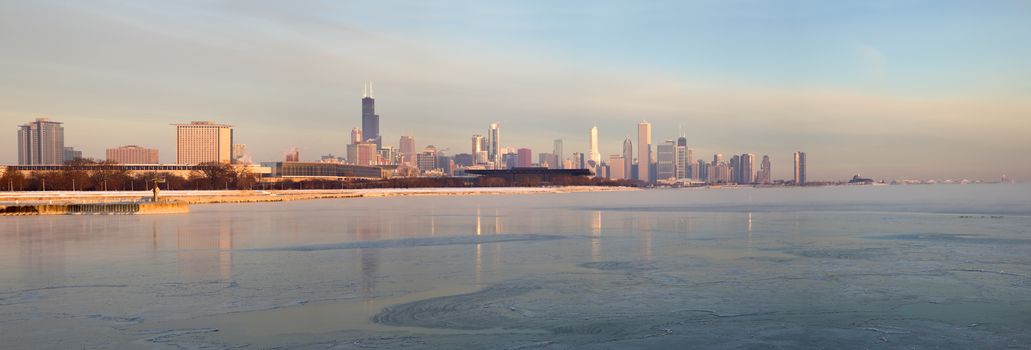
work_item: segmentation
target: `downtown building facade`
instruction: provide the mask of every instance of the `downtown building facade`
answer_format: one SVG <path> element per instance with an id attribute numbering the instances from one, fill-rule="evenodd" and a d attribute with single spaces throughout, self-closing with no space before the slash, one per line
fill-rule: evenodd
<path id="1" fill-rule="evenodd" d="M 141 147 L 136 145 L 127 145 L 119 147 L 110 148 L 105 151 L 107 161 L 122 164 L 159 164 L 159 153 L 157 149 Z"/>
<path id="2" fill-rule="evenodd" d="M 519 148 L 517 151 L 517 159 L 518 157 L 517 166 L 520 167 L 531 167 L 533 164 L 532 150 L 528 148 Z"/>
<path id="3" fill-rule="evenodd" d="M 213 162 L 230 163 L 233 158 L 233 132 L 232 125 L 215 123 L 210 121 L 194 121 L 188 124 L 173 124 L 176 128 L 176 164 L 182 164 L 186 165 Z"/>
<path id="4" fill-rule="evenodd" d="M 69 147 L 65 146 L 63 153 L 63 158 L 65 162 L 83 158 L 82 151 L 77 150 L 73 147 Z"/>
<path id="5" fill-rule="evenodd" d="M 362 103 L 362 114 L 361 141 L 368 141 L 374 143 L 378 149 L 382 147 L 382 140 L 379 128 L 380 124 L 379 121 L 380 117 L 375 112 L 375 100 L 373 96 L 372 87 L 372 83 L 367 83 L 363 94 Z"/>
<path id="6" fill-rule="evenodd" d="M 793 180 L 796 185 L 802 185 L 806 184 L 807 180 L 806 171 L 806 153 L 799 151 L 794 153 L 794 176 Z"/>
<path id="7" fill-rule="evenodd" d="M 556 158 L 555 164 L 551 166 L 553 168 L 562 169 L 564 165 L 562 161 L 560 161 L 564 159 L 563 139 L 555 139 L 553 142 L 553 153 Z"/>
<path id="8" fill-rule="evenodd" d="M 489 163 L 496 168 L 500 168 L 504 166 L 504 163 L 502 158 L 500 134 L 500 124 L 495 122 L 490 124 L 488 131 L 487 142 L 487 159 Z"/>
<path id="9" fill-rule="evenodd" d="M 401 159 L 401 163 L 411 165 L 416 162 L 416 144 L 414 136 L 401 136 L 399 143 L 399 147 Z"/>
<path id="10" fill-rule="evenodd" d="M 634 179 L 633 172 L 633 158 L 634 160 L 633 151 L 633 147 L 632 142 L 630 137 L 626 137 L 623 143 L 622 149 L 623 171 L 623 175 L 622 179 L 628 179 L 626 180 Z"/>
<path id="11" fill-rule="evenodd" d="M 643 121 L 638 124 L 638 161 L 637 168 L 638 180 L 650 183 L 655 181 L 651 170 L 651 165 L 653 161 L 652 157 L 651 140 L 651 124 L 646 121 Z"/>
<path id="12" fill-rule="evenodd" d="M 63 164 L 65 160 L 64 131 L 62 123 L 48 120 L 47 118 L 37 118 L 35 121 L 19 126 L 17 138 L 18 142 L 18 165 L 54 165 Z"/>
<path id="13" fill-rule="evenodd" d="M 677 178 L 676 149 L 677 147 L 674 141 L 668 139 L 667 141 L 656 146 L 656 172 L 655 177 L 657 181 L 666 181 Z"/>
<path id="14" fill-rule="evenodd" d="M 627 179 L 628 177 L 626 171 L 627 170 L 623 155 L 610 155 L 608 162 L 609 171 L 608 178 L 613 179 Z"/>
<path id="15" fill-rule="evenodd" d="M 590 129 L 589 134 L 589 143 L 590 153 L 588 159 L 592 166 L 598 166 L 601 162 L 601 156 L 598 150 L 598 128 L 595 126 Z"/>

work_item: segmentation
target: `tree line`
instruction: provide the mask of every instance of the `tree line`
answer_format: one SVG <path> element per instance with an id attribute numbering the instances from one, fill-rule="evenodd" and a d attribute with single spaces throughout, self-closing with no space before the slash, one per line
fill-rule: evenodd
<path id="1" fill-rule="evenodd" d="M 156 182 L 161 189 L 186 190 L 253 189 L 257 183 L 257 177 L 245 168 L 238 169 L 224 163 L 204 163 L 197 166 L 198 170 L 193 171 L 189 176 L 185 177 L 165 172 L 145 172 L 131 173 L 114 162 L 80 158 L 66 162 L 67 167 L 58 171 L 32 171 L 27 175 L 22 171 L 14 171 L 9 168 L 0 178 L 0 190 L 5 191 L 115 191 L 150 190 Z"/>
<path id="2" fill-rule="evenodd" d="M 0 176 L 0 191 L 116 191 L 149 190 L 156 184 L 163 190 L 255 190 L 259 189 L 274 190 L 400 188 L 451 187 L 513 187 L 564 186 L 635 186 L 640 184 L 631 181 L 573 176 L 558 176 L 545 183 L 540 177 L 529 175 L 508 179 L 497 177 L 458 178 L 454 177 L 401 177 L 382 179 L 351 179 L 345 180 L 311 179 L 270 183 L 259 182 L 257 176 L 244 168 L 239 168 L 223 163 L 202 163 L 186 177 L 164 172 L 143 172 L 131 173 L 113 162 L 88 159 L 78 159 L 66 162 L 67 168 L 57 171 L 32 171 L 27 175 L 22 172 L 9 169 Z"/>

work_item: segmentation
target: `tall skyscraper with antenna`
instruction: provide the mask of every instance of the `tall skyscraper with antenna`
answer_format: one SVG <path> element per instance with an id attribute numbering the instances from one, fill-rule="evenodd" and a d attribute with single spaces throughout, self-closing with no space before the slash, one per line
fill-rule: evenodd
<path id="1" fill-rule="evenodd" d="M 376 143 L 377 148 L 382 148 L 382 141 L 379 128 L 379 115 L 375 114 L 375 100 L 373 97 L 373 90 L 371 82 L 367 82 L 363 90 L 362 107 L 362 135 L 365 139 Z"/>

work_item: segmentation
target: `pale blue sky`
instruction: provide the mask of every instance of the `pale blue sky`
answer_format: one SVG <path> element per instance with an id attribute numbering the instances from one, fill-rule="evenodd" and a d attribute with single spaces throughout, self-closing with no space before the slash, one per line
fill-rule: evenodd
<path id="1" fill-rule="evenodd" d="M 465 153 L 472 133 L 484 133 L 490 121 L 502 122 L 504 145 L 549 152 L 552 138 L 564 138 L 567 152 L 585 151 L 588 127 L 599 125 L 603 155 L 615 153 L 642 118 L 655 123 L 654 144 L 676 136 L 681 123 L 697 157 L 711 158 L 713 152 L 770 154 L 778 178 L 789 177 L 791 152 L 800 149 L 810 152 L 813 179 L 843 179 L 857 172 L 878 178 L 996 178 L 1002 174 L 1031 180 L 1031 163 L 1013 161 L 1031 149 L 1031 1 L 702 1 L 698 2 L 530 1 L 508 2 L 468 1 L 4 1 L 0 2 L 0 119 L 9 131 L 0 153 L 0 163 L 15 162 L 14 133 L 17 125 L 40 115 L 65 122 L 67 142 L 98 158 L 107 147 L 133 143 L 160 148 L 163 162 L 174 160 L 174 132 L 169 123 L 207 119 L 237 124 L 237 140 L 248 145 L 257 160 L 277 159 L 289 147 L 298 146 L 305 160 L 327 153 L 343 154 L 350 128 L 360 124 L 361 82 L 374 80 L 385 141 L 395 144 L 401 134 L 414 134 L 420 147 L 430 144 Z"/>

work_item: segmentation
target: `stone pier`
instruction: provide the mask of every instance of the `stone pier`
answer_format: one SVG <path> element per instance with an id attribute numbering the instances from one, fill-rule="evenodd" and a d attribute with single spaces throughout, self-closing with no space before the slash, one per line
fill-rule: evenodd
<path id="1" fill-rule="evenodd" d="M 188 204 L 179 202 L 159 202 L 157 203 L 94 203 L 72 204 L 30 204 L 0 205 L 0 216 L 41 215 L 122 215 L 155 214 L 189 213 Z"/>

